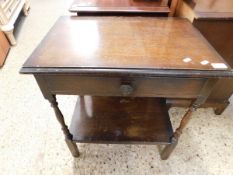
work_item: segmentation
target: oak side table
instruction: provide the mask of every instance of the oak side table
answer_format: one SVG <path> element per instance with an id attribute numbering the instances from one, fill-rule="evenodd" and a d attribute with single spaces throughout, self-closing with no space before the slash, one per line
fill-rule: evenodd
<path id="1" fill-rule="evenodd" d="M 161 153 L 161 159 L 167 159 L 177 144 L 178 140 L 192 113 L 205 102 L 218 79 L 232 77 L 233 73 L 227 64 L 192 25 L 188 20 L 176 18 L 110 17 L 61 17 L 25 63 L 20 73 L 33 74 L 44 96 L 52 105 L 58 121 L 61 125 L 67 145 L 74 157 L 78 157 L 79 153 L 76 142 L 85 143 L 162 144 L 166 146 Z M 194 99 L 180 123 L 180 125 L 174 132 L 171 124 L 166 103 L 166 98 Z M 64 117 L 59 108 L 55 95 L 78 95 L 76 106 L 70 128 L 66 125 Z"/>

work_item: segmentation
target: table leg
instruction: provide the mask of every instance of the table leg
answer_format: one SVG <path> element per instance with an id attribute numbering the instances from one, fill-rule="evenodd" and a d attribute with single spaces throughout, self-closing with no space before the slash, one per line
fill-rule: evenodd
<path id="1" fill-rule="evenodd" d="M 50 101 L 52 107 L 53 107 L 56 117 L 60 124 L 62 128 L 63 132 L 65 136 L 65 140 L 68 147 L 71 153 L 74 157 L 78 157 L 79 155 L 78 147 L 77 146 L 75 142 L 73 142 L 72 137 L 72 135 L 69 130 L 66 124 L 65 123 L 63 115 L 60 110 L 58 106 L 58 104 L 56 100 L 56 96 L 52 96 L 54 97 L 48 100 Z"/>
<path id="2" fill-rule="evenodd" d="M 191 117 L 192 112 L 196 109 L 193 107 L 189 108 L 188 110 L 183 117 L 181 121 L 179 126 L 174 133 L 172 139 L 172 143 L 169 145 L 165 146 L 165 147 L 161 153 L 161 159 L 164 160 L 168 159 L 170 155 L 175 148 L 178 143 L 179 138 L 182 133 L 182 132 L 184 128 L 188 123 Z"/>
<path id="3" fill-rule="evenodd" d="M 212 79 L 207 79 L 207 80 L 200 92 L 197 98 L 192 104 L 191 106 L 185 114 L 182 119 L 179 126 L 174 133 L 172 139 L 172 143 L 169 145 L 165 146 L 165 147 L 161 153 L 161 159 L 164 160 L 168 159 L 170 155 L 175 148 L 178 142 L 179 138 L 182 133 L 183 130 L 188 123 L 191 117 L 192 113 L 206 101 L 212 90 L 217 81 L 216 77 Z"/>

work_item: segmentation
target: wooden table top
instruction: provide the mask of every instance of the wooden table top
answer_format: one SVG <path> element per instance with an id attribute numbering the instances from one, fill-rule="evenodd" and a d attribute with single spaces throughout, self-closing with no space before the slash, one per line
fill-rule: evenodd
<path id="1" fill-rule="evenodd" d="M 40 44 L 35 50 L 23 66 L 22 73 L 42 72 L 47 70 L 57 72 L 63 70 L 100 69 L 110 69 L 119 70 L 123 69 L 132 70 L 185 70 L 228 71 L 229 67 L 225 61 L 221 57 L 210 45 L 204 38 L 192 25 L 187 19 L 174 18 L 116 17 L 61 17 Z"/>

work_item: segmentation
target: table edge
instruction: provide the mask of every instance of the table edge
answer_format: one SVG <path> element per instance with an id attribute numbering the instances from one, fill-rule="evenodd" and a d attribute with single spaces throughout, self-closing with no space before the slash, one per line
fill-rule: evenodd
<path id="1" fill-rule="evenodd" d="M 166 76 L 171 77 L 190 77 L 190 78 L 194 77 L 205 78 L 228 77 L 232 77 L 233 79 L 233 70 L 201 70 L 173 69 L 130 69 L 110 68 L 106 69 L 80 68 L 38 68 L 26 67 L 22 67 L 20 71 L 21 74 L 73 74 L 82 75 L 103 76 L 123 76 L 127 75 L 127 76 L 158 77 L 162 77 Z"/>

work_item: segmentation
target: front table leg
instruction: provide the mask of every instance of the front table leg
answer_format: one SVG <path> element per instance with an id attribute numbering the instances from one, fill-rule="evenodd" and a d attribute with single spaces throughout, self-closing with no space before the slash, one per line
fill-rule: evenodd
<path id="1" fill-rule="evenodd" d="M 165 146 L 165 147 L 161 153 L 161 159 L 164 160 L 168 159 L 168 158 L 176 146 L 179 138 L 182 133 L 183 130 L 188 123 L 191 117 L 192 113 L 206 101 L 218 79 L 214 78 L 212 79 L 207 79 L 197 98 L 185 114 L 182 119 L 179 126 L 174 133 L 172 139 L 172 143 L 169 145 Z"/>
<path id="2" fill-rule="evenodd" d="M 70 151 L 74 157 L 78 157 L 79 155 L 78 147 L 77 146 L 75 142 L 73 142 L 72 137 L 72 135 L 69 130 L 66 124 L 65 123 L 63 115 L 60 110 L 58 106 L 58 104 L 56 100 L 56 96 L 52 96 L 54 97 L 48 100 L 50 101 L 52 107 L 53 107 L 56 117 L 60 124 L 62 128 L 63 132 L 65 136 L 65 140 L 68 147 Z"/>
<path id="3" fill-rule="evenodd" d="M 164 160 L 168 159 L 168 158 L 172 152 L 175 148 L 178 142 L 180 136 L 184 128 L 188 123 L 189 119 L 190 120 L 192 113 L 195 109 L 195 107 L 190 107 L 183 117 L 181 121 L 179 126 L 174 133 L 172 139 L 172 143 L 169 145 L 165 146 L 165 147 L 161 153 L 161 155 L 160 155 L 162 160 Z"/>

